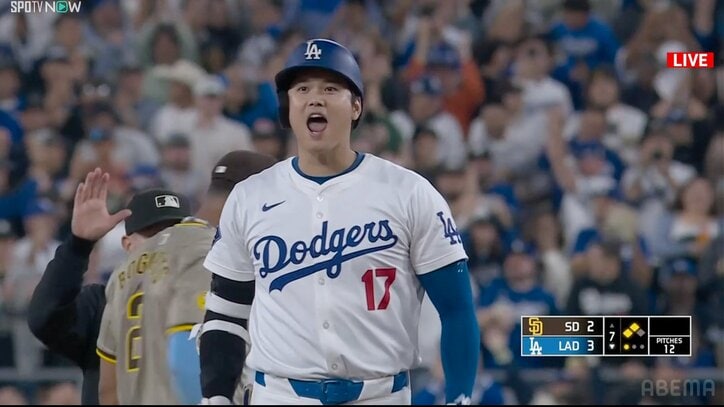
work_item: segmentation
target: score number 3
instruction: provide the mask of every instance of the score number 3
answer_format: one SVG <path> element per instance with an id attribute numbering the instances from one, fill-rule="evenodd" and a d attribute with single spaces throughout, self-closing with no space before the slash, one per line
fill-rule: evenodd
<path id="1" fill-rule="evenodd" d="M 361 279 L 365 286 L 366 299 L 368 311 L 381 310 L 387 309 L 390 299 L 390 287 L 395 280 L 396 272 L 396 268 L 379 268 L 375 269 L 368 269 L 363 275 Z M 375 304 L 374 284 L 376 276 L 385 278 L 384 285 L 384 292 L 378 305 Z"/>

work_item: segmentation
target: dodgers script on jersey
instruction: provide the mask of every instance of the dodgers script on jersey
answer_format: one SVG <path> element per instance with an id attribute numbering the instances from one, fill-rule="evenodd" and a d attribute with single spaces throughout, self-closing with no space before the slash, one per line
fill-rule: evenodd
<path id="1" fill-rule="evenodd" d="M 369 379 L 392 375 L 413 368 L 419 361 L 417 333 L 423 290 L 416 275 L 430 272 L 460 260 L 467 259 L 446 202 L 428 181 L 415 173 L 367 153 L 357 167 L 320 185 L 297 172 L 290 158 L 238 184 L 227 200 L 220 220 L 220 235 L 203 264 L 213 273 L 238 281 L 255 281 L 256 291 L 249 324 L 252 346 L 246 362 L 251 369 L 280 377 L 315 380 L 328 378 Z"/>

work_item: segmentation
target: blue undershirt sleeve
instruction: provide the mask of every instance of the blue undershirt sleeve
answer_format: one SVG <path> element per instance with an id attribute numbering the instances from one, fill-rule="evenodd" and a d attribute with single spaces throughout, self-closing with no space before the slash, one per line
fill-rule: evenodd
<path id="1" fill-rule="evenodd" d="M 179 402 L 183 404 L 199 404 L 202 398 L 201 391 L 199 356 L 196 350 L 195 340 L 189 339 L 189 331 L 183 331 L 172 334 L 168 338 L 168 362 L 171 379 L 174 390 Z"/>
<path id="2" fill-rule="evenodd" d="M 438 311 L 442 325 L 441 342 L 441 356 L 445 379 L 446 402 L 460 404 L 464 401 L 469 402 L 474 384 L 479 363 L 480 349 L 480 331 L 475 314 L 469 273 L 466 261 L 459 261 L 434 271 L 418 276 L 432 303 Z"/>

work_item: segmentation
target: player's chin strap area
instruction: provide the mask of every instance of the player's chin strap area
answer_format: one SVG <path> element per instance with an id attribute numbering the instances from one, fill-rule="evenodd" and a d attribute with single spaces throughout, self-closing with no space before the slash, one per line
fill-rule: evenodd
<path id="1" fill-rule="evenodd" d="M 454 400 L 455 401 L 450 403 L 446 403 L 446 405 L 471 405 L 471 399 L 470 397 L 463 394 L 461 394 Z"/>

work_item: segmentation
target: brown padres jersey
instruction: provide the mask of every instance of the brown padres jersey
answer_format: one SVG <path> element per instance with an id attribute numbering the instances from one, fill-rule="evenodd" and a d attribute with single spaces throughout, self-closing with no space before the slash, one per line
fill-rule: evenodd
<path id="1" fill-rule="evenodd" d="M 142 334 L 143 290 L 143 274 L 149 270 L 152 262 L 158 261 L 158 255 L 146 250 L 152 242 L 146 241 L 136 250 L 130 254 L 127 260 L 113 271 L 106 288 L 106 304 L 103 315 L 97 345 L 97 353 L 103 359 L 116 365 L 116 373 L 118 400 L 120 404 L 133 404 L 139 402 L 140 389 L 139 382 L 141 362 L 143 353 Z"/>
<path id="2" fill-rule="evenodd" d="M 138 368 L 132 371 L 119 362 L 116 368 L 119 403 L 162 404 L 179 404 L 172 387 L 167 358 L 168 335 L 182 331 L 190 331 L 194 324 L 202 322 L 204 313 L 204 299 L 210 284 L 210 275 L 203 267 L 203 261 L 211 246 L 215 233 L 215 229 L 199 219 L 190 218 L 162 231 L 144 243 L 140 259 L 145 254 L 150 260 L 142 273 L 138 285 L 143 304 L 140 321 L 139 346 L 142 352 L 132 353 L 132 364 Z M 99 337 L 99 349 L 102 353 L 107 350 L 102 342 Z M 124 334 L 126 326 L 118 324 L 118 332 Z M 114 306 L 117 313 L 124 305 L 120 303 L 120 307 Z M 119 320 L 127 317 L 119 314 Z M 127 305 L 124 313 L 130 310 Z"/>

